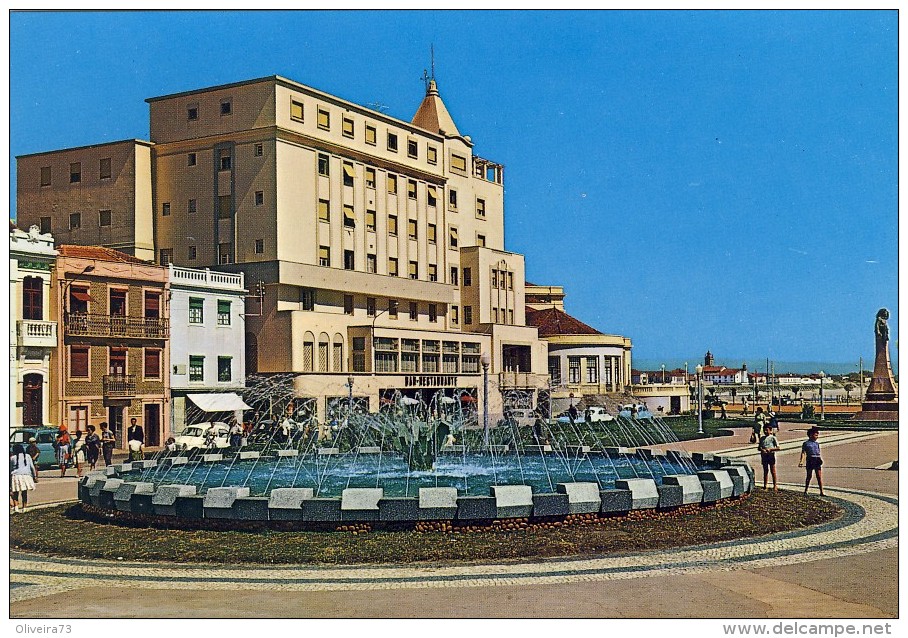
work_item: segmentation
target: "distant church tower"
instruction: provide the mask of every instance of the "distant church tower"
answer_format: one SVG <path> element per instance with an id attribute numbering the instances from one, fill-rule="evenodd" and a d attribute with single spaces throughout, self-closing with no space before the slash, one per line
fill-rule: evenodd
<path id="1" fill-rule="evenodd" d="M 708 350 L 705 356 L 704 365 L 707 366 L 714 366 L 714 358 L 711 352 Z"/>

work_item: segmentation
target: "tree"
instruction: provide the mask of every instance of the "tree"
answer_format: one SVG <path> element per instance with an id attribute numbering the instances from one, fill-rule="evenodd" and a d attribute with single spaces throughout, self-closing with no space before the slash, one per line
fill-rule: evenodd
<path id="1" fill-rule="evenodd" d="M 792 386 L 792 390 L 794 393 L 795 400 L 797 400 L 801 389 L 799 386 Z"/>
<path id="2" fill-rule="evenodd" d="M 854 384 L 849 382 L 844 385 L 844 388 L 846 392 L 846 403 L 850 403 L 850 392 L 854 390 L 856 387 Z"/>

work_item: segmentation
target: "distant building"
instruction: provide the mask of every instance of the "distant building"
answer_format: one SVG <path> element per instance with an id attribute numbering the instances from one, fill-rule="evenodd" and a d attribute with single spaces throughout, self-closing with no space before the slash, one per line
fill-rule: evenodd
<path id="1" fill-rule="evenodd" d="M 737 369 L 724 366 L 717 366 L 714 362 L 714 357 L 710 351 L 707 351 L 702 368 L 702 378 L 704 383 L 719 385 L 733 385 L 748 384 L 750 380 L 747 369 L 746 363 L 742 363 L 742 367 Z"/>
<path id="2" fill-rule="evenodd" d="M 50 406 L 51 354 L 57 346 L 58 325 L 51 303 L 52 270 L 56 253 L 53 236 L 41 232 L 37 226 L 33 226 L 26 232 L 10 226 L 9 272 L 10 276 L 9 300 L 10 318 L 10 382 L 11 388 L 10 427 L 48 425 L 54 423 L 54 416 Z"/>

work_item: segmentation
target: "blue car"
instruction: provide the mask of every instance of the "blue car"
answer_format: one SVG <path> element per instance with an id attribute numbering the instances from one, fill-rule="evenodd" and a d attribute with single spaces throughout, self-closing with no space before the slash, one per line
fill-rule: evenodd
<path id="1" fill-rule="evenodd" d="M 12 446 L 18 443 L 22 444 L 23 448 L 27 448 L 29 439 L 34 437 L 40 452 L 36 465 L 39 470 L 53 467 L 57 467 L 56 453 L 53 446 L 58 430 L 54 428 L 40 427 L 20 427 L 12 430 L 10 436 L 10 452 L 12 452 Z"/>

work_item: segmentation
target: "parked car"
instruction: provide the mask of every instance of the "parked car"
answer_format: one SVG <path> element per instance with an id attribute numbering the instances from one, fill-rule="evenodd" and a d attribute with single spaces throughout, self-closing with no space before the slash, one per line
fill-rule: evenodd
<path id="1" fill-rule="evenodd" d="M 534 425 L 537 415 L 535 411 L 531 409 L 511 409 L 506 413 L 516 422 L 519 427 L 530 427 Z"/>
<path id="2" fill-rule="evenodd" d="M 40 452 L 37 462 L 37 469 L 44 469 L 57 466 L 56 453 L 53 446 L 58 430 L 54 428 L 38 427 L 14 428 L 10 434 L 10 451 L 12 451 L 12 446 L 18 443 L 27 449 L 29 438 L 35 438 Z"/>
<path id="3" fill-rule="evenodd" d="M 575 423 L 586 422 L 587 414 L 589 415 L 589 420 L 594 423 L 599 422 L 607 422 L 611 421 L 615 418 L 607 412 L 605 408 L 598 406 L 590 406 L 585 411 L 577 410 L 577 415 L 574 421 Z M 569 410 L 557 415 L 556 420 L 560 423 L 570 423 L 571 420 Z"/>
<path id="4" fill-rule="evenodd" d="M 220 422 L 203 422 L 205 423 L 194 424 L 186 427 L 175 438 L 175 443 L 178 450 L 182 450 L 205 449 L 209 447 L 220 449 L 229 447 L 229 427 L 226 423 Z M 209 429 L 213 424 L 214 430 L 214 438 L 211 445 L 206 445 L 206 439 Z"/>

